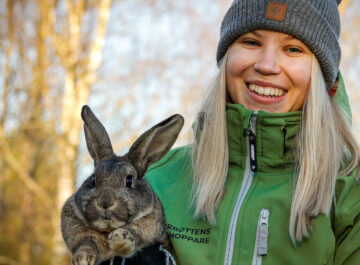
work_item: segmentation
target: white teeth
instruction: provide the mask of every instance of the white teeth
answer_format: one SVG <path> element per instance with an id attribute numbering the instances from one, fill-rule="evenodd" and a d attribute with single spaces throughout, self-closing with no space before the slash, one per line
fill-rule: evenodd
<path id="1" fill-rule="evenodd" d="M 255 92 L 260 95 L 269 96 L 274 96 L 279 97 L 285 95 L 286 92 L 283 90 L 278 88 L 268 87 L 264 87 L 253 84 L 249 84 L 249 89 L 254 92 Z"/>
<path id="2" fill-rule="evenodd" d="M 262 87 L 256 86 L 255 88 L 256 89 L 254 90 L 260 94 L 264 94 L 264 88 Z"/>

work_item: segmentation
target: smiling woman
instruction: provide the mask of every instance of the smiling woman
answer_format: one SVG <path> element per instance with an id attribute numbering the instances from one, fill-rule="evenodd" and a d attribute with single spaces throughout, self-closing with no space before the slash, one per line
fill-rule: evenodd
<path id="1" fill-rule="evenodd" d="M 360 264 L 360 184 L 359 180 L 360 150 L 350 128 L 351 113 L 346 113 L 349 104 L 339 67 L 341 52 L 338 41 L 340 30 L 340 23 L 336 0 L 281 0 L 277 1 L 259 0 L 235 0 L 226 14 L 222 23 L 217 53 L 218 74 L 209 87 L 193 126 L 195 138 L 191 145 L 175 149 L 148 171 L 147 178 L 163 204 L 170 237 L 180 264 L 250 264 L 257 265 L 300 264 L 353 265 Z M 190 232 L 199 230 L 209 231 L 206 235 L 197 235 Z M 195 244 L 194 238 L 201 240 L 207 244 Z"/>
<path id="2" fill-rule="evenodd" d="M 226 79 L 227 87 L 231 100 L 235 103 L 244 105 L 247 109 L 256 111 L 261 110 L 282 113 L 298 110 L 302 107 L 306 97 L 310 83 L 312 59 L 312 53 L 306 45 L 300 41 L 287 34 L 277 32 L 262 30 L 258 30 L 243 35 L 232 44 L 228 51 L 228 55 L 226 67 Z"/>

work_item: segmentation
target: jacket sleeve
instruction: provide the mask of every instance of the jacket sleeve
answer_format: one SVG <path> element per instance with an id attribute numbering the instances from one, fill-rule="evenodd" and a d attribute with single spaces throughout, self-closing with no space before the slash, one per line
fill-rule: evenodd
<path id="1" fill-rule="evenodd" d="M 333 265 L 360 265 L 360 183 L 356 176 L 356 170 L 349 176 L 343 176 L 339 177 L 336 184 L 336 188 L 335 214 L 334 230 L 336 241 L 336 248 Z"/>

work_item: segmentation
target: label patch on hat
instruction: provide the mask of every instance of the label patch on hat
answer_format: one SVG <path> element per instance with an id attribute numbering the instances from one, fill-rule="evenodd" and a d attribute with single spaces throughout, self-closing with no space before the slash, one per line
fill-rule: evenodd
<path id="1" fill-rule="evenodd" d="M 267 8 L 266 12 L 265 17 L 272 20 L 280 21 L 280 22 L 284 21 L 286 13 L 287 8 L 287 4 L 283 3 L 275 2 L 269 2 Z"/>

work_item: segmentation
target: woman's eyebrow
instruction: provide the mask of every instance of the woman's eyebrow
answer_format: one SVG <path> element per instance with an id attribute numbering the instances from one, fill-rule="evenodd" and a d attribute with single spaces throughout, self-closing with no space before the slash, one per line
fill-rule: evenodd
<path id="1" fill-rule="evenodd" d="M 259 37 L 263 36 L 259 33 L 260 32 L 254 31 L 246 33 L 248 34 L 252 34 L 258 37 Z M 245 34 L 244 33 L 244 35 L 245 35 Z"/>
<path id="2" fill-rule="evenodd" d="M 288 40 L 297 39 L 291 35 L 286 35 L 284 38 L 284 40 Z"/>

